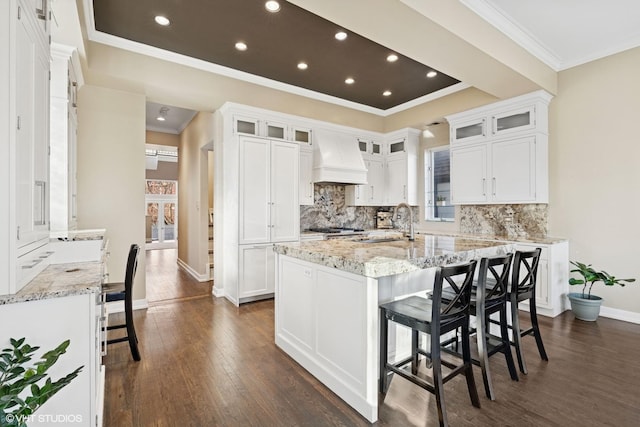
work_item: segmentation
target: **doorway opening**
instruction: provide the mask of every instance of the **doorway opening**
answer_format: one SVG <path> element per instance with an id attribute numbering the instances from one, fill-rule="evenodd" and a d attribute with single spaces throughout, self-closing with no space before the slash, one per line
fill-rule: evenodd
<path id="1" fill-rule="evenodd" d="M 155 249 L 177 248 L 178 230 L 178 211 L 177 207 L 178 201 L 177 195 L 178 187 L 178 182 L 171 180 L 153 180 L 147 179 L 145 193 L 146 215 L 146 249 L 150 250 Z"/>

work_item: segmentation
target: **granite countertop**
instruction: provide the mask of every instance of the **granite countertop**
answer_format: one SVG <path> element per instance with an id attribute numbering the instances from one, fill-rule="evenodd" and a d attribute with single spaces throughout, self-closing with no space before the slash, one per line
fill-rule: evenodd
<path id="1" fill-rule="evenodd" d="M 107 229 L 87 229 L 85 230 L 69 230 L 63 231 L 51 232 L 50 235 L 51 240 L 71 241 L 86 240 L 103 240 Z"/>
<path id="2" fill-rule="evenodd" d="M 282 244 L 275 244 L 274 249 L 277 253 L 365 276 L 375 278 L 394 275 L 442 265 L 464 262 L 482 257 L 503 254 L 511 251 L 513 247 L 509 243 L 451 236 L 427 235 L 417 235 L 414 243 L 405 239 L 375 243 L 367 243 L 359 239 L 335 239 Z"/>
<path id="3" fill-rule="evenodd" d="M 545 245 L 558 243 L 567 241 L 567 239 L 563 238 L 547 236 L 528 236 L 530 235 L 522 236 L 499 235 L 485 234 L 477 234 L 454 232 L 448 232 L 426 231 L 416 231 L 417 234 L 448 236 L 494 241 L 509 242 L 539 244 L 545 244 Z"/>
<path id="4" fill-rule="evenodd" d="M 102 280 L 103 264 L 100 262 L 85 262 L 83 263 L 53 264 L 49 266 L 17 293 L 13 294 L 0 296 L 0 305 L 69 296 L 96 292 L 100 292 Z"/>

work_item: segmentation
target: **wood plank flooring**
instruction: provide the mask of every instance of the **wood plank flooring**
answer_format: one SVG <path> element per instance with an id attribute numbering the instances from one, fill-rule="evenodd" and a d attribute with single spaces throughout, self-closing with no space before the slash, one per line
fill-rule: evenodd
<path id="1" fill-rule="evenodd" d="M 207 289 L 186 275 L 177 273 L 165 265 L 169 281 L 176 280 L 175 289 L 188 288 L 178 299 L 168 299 L 151 303 L 149 309 L 135 313 L 142 362 L 133 362 L 126 344 L 111 345 L 104 360 L 106 371 L 104 426 L 365 426 L 369 423 L 274 345 L 273 300 L 251 303 L 237 308 L 224 299 L 212 297 Z M 490 359 L 497 400 L 493 402 L 485 398 L 479 368 L 474 368 L 482 409 L 471 407 L 463 376 L 459 376 L 445 385 L 445 396 L 450 426 L 636 426 L 640 420 L 640 326 L 604 318 L 594 323 L 577 321 L 569 311 L 554 319 L 541 317 L 542 336 L 550 359 L 548 363 L 540 360 L 532 337 L 525 338 L 529 374 L 521 377 L 519 382 L 511 381 L 503 357 L 498 354 Z M 438 426 L 434 397 L 427 392 L 396 376 L 380 409 L 378 426 Z"/>

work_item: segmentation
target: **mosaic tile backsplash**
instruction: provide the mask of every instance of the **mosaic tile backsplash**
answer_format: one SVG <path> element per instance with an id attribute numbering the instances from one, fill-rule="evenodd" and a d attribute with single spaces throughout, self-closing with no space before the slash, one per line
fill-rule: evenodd
<path id="1" fill-rule="evenodd" d="M 547 235 L 548 205 L 544 204 L 519 204 L 515 205 L 477 205 L 461 206 L 460 213 L 460 232 L 467 233 L 497 235 L 503 235 L 510 238 L 523 237 L 541 237 Z"/>

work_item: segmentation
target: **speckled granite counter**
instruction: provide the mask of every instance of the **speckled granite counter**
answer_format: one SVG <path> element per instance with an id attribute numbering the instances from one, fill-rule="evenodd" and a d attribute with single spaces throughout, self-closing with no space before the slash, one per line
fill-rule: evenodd
<path id="1" fill-rule="evenodd" d="M 364 276 L 374 278 L 394 275 L 442 265 L 463 262 L 483 257 L 507 253 L 513 249 L 511 244 L 503 242 L 442 235 L 424 235 L 417 235 L 415 241 L 411 242 L 405 239 L 375 243 L 366 243 L 360 240 L 340 239 L 283 244 L 277 244 L 274 249 L 277 253 Z"/>
<path id="2" fill-rule="evenodd" d="M 566 238 L 553 237 L 549 236 L 521 236 L 513 237 L 515 236 L 502 235 L 458 233 L 450 232 L 438 232 L 419 230 L 415 232 L 420 235 L 445 236 L 476 239 L 494 241 L 539 244 L 549 245 L 562 242 L 567 242 Z"/>
<path id="3" fill-rule="evenodd" d="M 53 264 L 49 266 L 21 290 L 15 294 L 0 296 L 0 305 L 31 301 L 75 295 L 95 292 L 99 292 L 101 287 L 103 266 L 102 262 L 88 262 L 84 263 Z"/>

